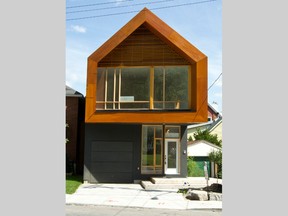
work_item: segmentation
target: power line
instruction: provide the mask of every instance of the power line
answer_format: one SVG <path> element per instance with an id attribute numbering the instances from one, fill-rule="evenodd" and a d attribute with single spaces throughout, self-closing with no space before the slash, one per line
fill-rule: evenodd
<path id="1" fill-rule="evenodd" d="M 134 13 L 139 12 L 138 10 L 134 10 L 134 11 L 121 12 L 115 13 L 106 14 L 91 16 L 83 17 L 73 18 L 69 18 L 65 20 L 67 21 L 79 20 L 88 19 L 97 18 L 101 17 L 110 16 L 120 15 Z M 189 3 L 174 5 L 160 7 L 154 8 L 149 9 L 151 10 L 158 10 L 162 9 L 173 8 L 177 7 L 193 5 L 198 4 L 208 3 L 217 0 L 207 0 L 205 1 L 201 1 Z"/>
<path id="2" fill-rule="evenodd" d="M 217 78 L 210 86 L 208 89 L 208 92 L 212 86 L 217 82 L 222 75 L 222 71 L 219 76 Z"/>
<path id="3" fill-rule="evenodd" d="M 68 21 L 72 21 L 77 20 L 90 19 L 95 18 L 108 16 L 121 15 L 126 14 L 140 12 L 138 11 L 134 10 L 136 11 L 121 12 L 117 13 L 106 14 L 93 16 L 85 17 L 73 18 L 69 18 L 65 20 Z"/>
<path id="4" fill-rule="evenodd" d="M 206 101 L 208 97 L 208 93 L 207 95 L 203 101 L 201 105 L 194 118 L 193 121 L 195 120 L 199 112 L 200 109 L 201 111 L 202 106 L 203 106 L 205 101 Z M 215 80 L 210 86 L 207 91 L 209 92 L 209 91 L 212 87 L 219 79 L 222 75 L 222 71 L 217 78 Z"/>
<path id="5" fill-rule="evenodd" d="M 119 8 L 127 7 L 127 5 L 123 5 L 121 6 L 115 6 L 111 7 L 99 8 L 90 9 L 82 10 L 74 11 L 66 12 L 66 14 L 78 13 L 85 12 L 94 11 L 101 10 L 105 10 Z M 167 2 L 176 1 L 174 0 L 160 0 L 162 1 L 157 1 L 153 2 L 143 3 L 133 4 L 129 5 L 129 7 L 134 6 L 147 5 L 160 3 Z"/>
<path id="6" fill-rule="evenodd" d="M 105 2 L 99 3 L 90 4 L 82 5 L 70 6 L 66 7 L 66 9 L 75 8 L 83 7 L 87 7 L 99 5 L 105 5 L 110 4 L 121 3 L 118 1 L 113 1 L 109 2 Z M 133 0 L 123 0 L 120 2 L 124 2 L 131 1 Z"/>

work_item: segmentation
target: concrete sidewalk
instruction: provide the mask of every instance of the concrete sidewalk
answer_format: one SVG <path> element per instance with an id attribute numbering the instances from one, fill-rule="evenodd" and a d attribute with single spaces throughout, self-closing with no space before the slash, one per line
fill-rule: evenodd
<path id="1" fill-rule="evenodd" d="M 163 190 L 146 191 L 138 184 L 82 184 L 77 190 L 74 194 L 66 194 L 66 204 L 91 205 L 135 207 L 150 208 L 175 209 L 222 209 L 222 201 L 195 201 L 187 200 L 181 193 L 177 193 L 177 189 L 167 190 L 163 189 Z"/>

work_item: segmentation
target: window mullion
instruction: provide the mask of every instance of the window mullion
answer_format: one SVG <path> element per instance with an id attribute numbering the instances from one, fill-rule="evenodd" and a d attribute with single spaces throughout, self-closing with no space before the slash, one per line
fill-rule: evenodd
<path id="1" fill-rule="evenodd" d="M 163 109 L 165 109 L 165 91 L 166 87 L 165 86 L 165 78 L 166 80 L 165 73 L 165 67 L 163 67 Z"/>
<path id="2" fill-rule="evenodd" d="M 115 105 L 116 91 L 116 67 L 114 70 L 114 74 L 113 85 L 114 83 L 113 90 L 113 111 L 115 109 Z"/>
<path id="3" fill-rule="evenodd" d="M 105 97 L 104 101 L 105 99 L 104 106 L 105 111 L 107 108 L 107 80 L 108 74 L 108 70 L 106 67 L 105 74 Z"/>
<path id="4" fill-rule="evenodd" d="M 156 127 L 154 127 L 154 131 L 153 144 L 153 167 L 155 173 L 156 165 Z"/>
<path id="5" fill-rule="evenodd" d="M 120 105 L 121 99 L 121 74 L 122 72 L 120 67 L 119 70 L 119 84 L 118 99 L 118 103 L 119 101 L 118 105 L 118 109 L 121 109 Z"/>
<path id="6" fill-rule="evenodd" d="M 154 109 L 154 67 L 151 67 L 150 70 L 150 109 Z"/>

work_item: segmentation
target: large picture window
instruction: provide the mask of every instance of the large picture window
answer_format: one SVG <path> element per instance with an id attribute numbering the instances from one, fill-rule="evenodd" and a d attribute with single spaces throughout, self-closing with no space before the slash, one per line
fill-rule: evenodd
<path id="1" fill-rule="evenodd" d="M 188 66 L 167 66 L 165 67 L 138 67 L 116 68 L 98 68 L 97 75 L 96 109 L 101 110 L 129 110 L 134 109 L 139 110 L 159 110 L 190 109 L 189 104 L 189 91 L 188 93 L 189 85 L 189 75 L 190 71 Z"/>
<path id="2" fill-rule="evenodd" d="M 154 72 L 154 109 L 188 109 L 188 70 L 187 66 L 180 67 L 180 66 L 174 67 L 155 67 Z"/>

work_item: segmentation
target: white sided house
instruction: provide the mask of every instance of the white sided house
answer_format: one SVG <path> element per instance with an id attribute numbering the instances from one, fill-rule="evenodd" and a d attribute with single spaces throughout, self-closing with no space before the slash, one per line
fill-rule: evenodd
<path id="1" fill-rule="evenodd" d="M 193 157 L 193 160 L 197 162 L 198 166 L 202 167 L 203 166 L 205 161 L 206 161 L 209 163 L 210 171 L 210 177 L 215 177 L 214 164 L 209 162 L 209 158 L 208 157 L 210 152 L 215 151 L 222 150 L 221 147 L 219 147 L 207 141 L 203 140 L 198 140 L 194 141 L 188 141 L 187 146 L 187 156 L 189 157 Z"/>

